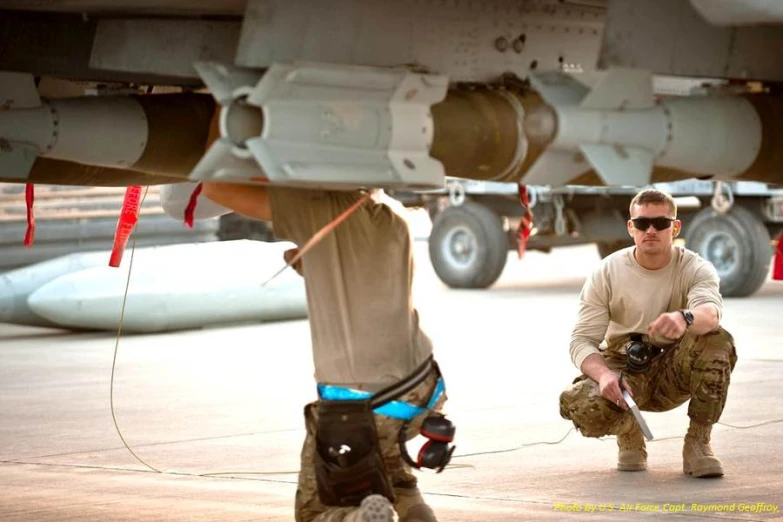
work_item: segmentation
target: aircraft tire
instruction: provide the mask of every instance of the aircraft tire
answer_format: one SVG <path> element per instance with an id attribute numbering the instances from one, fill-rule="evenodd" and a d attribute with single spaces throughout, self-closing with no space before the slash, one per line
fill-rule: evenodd
<path id="1" fill-rule="evenodd" d="M 483 205 L 469 200 L 458 206 L 450 206 L 436 216 L 429 241 L 430 259 L 437 275 L 448 286 L 454 288 L 486 288 L 494 284 L 504 269 L 508 253 L 508 239 L 500 218 L 494 211 Z"/>
<path id="2" fill-rule="evenodd" d="M 768 277 L 772 254 L 769 232 L 761 220 L 748 209 L 736 205 L 726 214 L 718 214 L 711 208 L 702 209 L 694 217 L 688 228 L 686 235 L 686 247 L 713 263 L 720 277 L 720 292 L 725 297 L 743 297 L 750 296 L 758 290 Z"/>

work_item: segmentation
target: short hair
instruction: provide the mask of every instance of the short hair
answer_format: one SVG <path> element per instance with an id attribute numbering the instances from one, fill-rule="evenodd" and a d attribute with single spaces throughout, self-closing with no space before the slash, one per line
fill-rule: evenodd
<path id="1" fill-rule="evenodd" d="M 673 217 L 677 218 L 677 206 L 672 196 L 669 194 L 659 190 L 653 189 L 644 189 L 635 195 L 629 206 L 629 215 L 632 215 L 632 210 L 635 205 L 658 204 L 666 204 L 668 205 Z"/>

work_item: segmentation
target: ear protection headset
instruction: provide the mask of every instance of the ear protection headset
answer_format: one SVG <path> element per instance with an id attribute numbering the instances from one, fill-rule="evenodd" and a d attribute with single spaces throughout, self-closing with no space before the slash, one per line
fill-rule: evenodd
<path id="1" fill-rule="evenodd" d="M 626 347 L 627 365 L 630 372 L 635 373 L 641 373 L 647 371 L 650 365 L 652 355 L 650 345 L 644 342 L 640 334 L 632 334 L 630 342 Z"/>
<path id="2" fill-rule="evenodd" d="M 439 414 L 434 414 L 425 418 L 418 433 L 429 439 L 421 448 L 415 462 L 411 457 L 406 448 L 407 434 L 411 421 L 406 422 L 401 428 L 399 436 L 399 444 L 402 458 L 407 464 L 416 469 L 428 468 L 437 470 L 439 474 L 448 464 L 456 447 L 449 444 L 453 440 L 456 428 L 450 420 Z"/>
<path id="3" fill-rule="evenodd" d="M 634 333 L 630 335 L 630 342 L 626 347 L 627 364 L 628 370 L 632 373 L 642 373 L 648 371 L 652 362 L 652 359 L 661 353 L 661 348 L 652 345 L 643 341 L 642 335 Z"/>

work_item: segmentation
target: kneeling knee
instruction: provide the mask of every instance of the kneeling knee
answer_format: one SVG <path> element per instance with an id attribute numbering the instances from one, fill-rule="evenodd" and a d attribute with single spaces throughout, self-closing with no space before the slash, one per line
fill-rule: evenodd
<path id="1" fill-rule="evenodd" d="M 581 397 L 567 391 L 560 395 L 560 414 L 562 418 L 572 421 L 577 430 L 585 437 L 601 437 L 611 433 L 621 412 L 611 412 L 611 406 L 601 397 Z"/>
<path id="2" fill-rule="evenodd" d="M 733 369 L 737 359 L 736 351 L 733 338 L 729 333 L 721 328 L 714 332 L 710 332 L 699 336 L 695 339 L 694 348 L 700 358 L 709 358 L 715 362 L 727 364 Z"/>

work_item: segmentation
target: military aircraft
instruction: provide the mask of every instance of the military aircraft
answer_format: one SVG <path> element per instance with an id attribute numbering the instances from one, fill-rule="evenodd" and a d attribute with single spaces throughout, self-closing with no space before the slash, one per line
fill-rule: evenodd
<path id="1" fill-rule="evenodd" d="M 783 3 L 767 0 L 0 0 L 0 145 L 0 182 L 125 186 L 209 180 L 244 183 L 277 183 L 295 186 L 416 188 L 443 187 L 445 176 L 536 184 L 633 185 L 687 178 L 753 180 L 779 184 L 783 178 L 783 52 Z M 652 75 L 729 80 L 704 96 L 654 96 Z"/>

